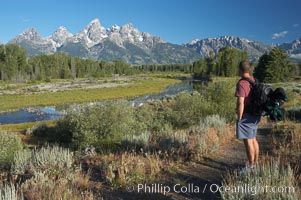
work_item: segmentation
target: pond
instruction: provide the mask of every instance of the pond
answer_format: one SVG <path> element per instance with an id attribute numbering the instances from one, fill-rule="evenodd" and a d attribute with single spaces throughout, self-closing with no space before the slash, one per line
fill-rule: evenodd
<path id="1" fill-rule="evenodd" d="M 57 107 L 53 106 L 54 107 L 35 107 L 25 108 L 10 112 L 0 113 L 0 124 L 17 124 L 22 123 L 42 121 L 51 120 L 56 120 L 63 116 L 65 112 L 65 108 L 61 106 Z M 133 106 L 136 107 L 143 105 L 144 102 L 160 99 L 164 97 L 173 96 L 185 91 L 191 92 L 194 91 L 193 86 L 193 80 L 189 79 L 188 80 L 184 80 L 180 83 L 166 87 L 166 89 L 161 93 L 145 95 L 140 97 L 129 99 Z"/>

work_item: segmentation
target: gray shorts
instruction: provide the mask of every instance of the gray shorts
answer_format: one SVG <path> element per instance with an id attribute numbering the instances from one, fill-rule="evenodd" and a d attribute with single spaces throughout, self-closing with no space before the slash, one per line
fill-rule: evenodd
<path id="1" fill-rule="evenodd" d="M 256 135 L 258 127 L 258 123 L 260 122 L 261 116 L 257 116 L 247 115 L 248 116 L 244 116 L 241 120 L 236 122 L 236 135 L 238 139 L 251 139 L 256 137 Z"/>

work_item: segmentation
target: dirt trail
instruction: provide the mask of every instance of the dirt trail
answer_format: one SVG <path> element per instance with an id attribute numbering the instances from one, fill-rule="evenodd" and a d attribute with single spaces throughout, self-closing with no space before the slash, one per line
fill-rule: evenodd
<path id="1" fill-rule="evenodd" d="M 194 162 L 189 164 L 189 166 L 173 175 L 168 182 L 163 184 L 171 187 L 178 182 L 182 186 L 190 186 L 192 185 L 200 187 L 200 192 L 176 193 L 174 192 L 164 196 L 163 194 L 143 194 L 131 193 L 124 190 L 117 193 L 113 191 L 105 194 L 103 199 L 138 200 L 138 199 L 145 200 L 198 200 L 202 199 L 209 200 L 221 199 L 219 193 L 212 193 L 209 189 L 211 185 L 214 190 L 215 185 L 221 185 L 223 175 L 229 170 L 233 170 L 244 166 L 247 160 L 244 146 L 242 141 L 236 139 L 233 134 L 227 143 L 226 141 L 213 156 L 207 157 L 200 162 Z M 257 139 L 259 143 L 261 156 L 268 154 L 271 150 L 271 138 L 268 134 L 270 127 L 261 127 L 258 132 Z"/>
<path id="2" fill-rule="evenodd" d="M 243 167 L 247 161 L 244 145 L 242 141 L 237 139 L 233 136 L 230 141 L 221 146 L 219 150 L 212 156 L 204 158 L 202 162 L 198 162 L 190 166 L 187 170 L 183 171 L 180 175 L 186 180 L 186 183 L 193 183 L 199 186 L 203 189 L 206 187 L 206 190 L 197 194 L 191 194 L 171 195 L 174 197 L 172 199 L 180 200 L 185 199 L 193 200 L 206 199 L 212 200 L 216 199 L 220 199 L 220 195 L 217 193 L 212 193 L 209 189 L 211 185 L 213 190 L 216 188 L 214 184 L 221 185 L 222 177 L 227 171 Z M 268 154 L 271 150 L 270 144 L 271 138 L 268 134 L 271 128 L 267 127 L 263 127 L 258 130 L 257 138 L 260 148 L 260 157 Z"/>
<path id="3" fill-rule="evenodd" d="M 128 192 L 126 190 L 117 192 L 110 192 L 104 195 L 104 199 L 115 200 L 117 199 L 122 200 L 189 200 L 211 200 L 220 199 L 220 195 L 218 193 L 212 193 L 209 189 L 212 184 L 213 189 L 215 188 L 214 184 L 221 185 L 223 175 L 229 170 L 243 167 L 247 161 L 244 144 L 241 140 L 236 139 L 233 135 L 230 140 L 221 145 L 218 151 L 209 157 L 205 157 L 201 162 L 192 162 L 186 167 L 170 177 L 168 177 L 168 182 L 163 184 L 172 187 L 178 182 L 182 186 L 188 186 L 190 185 L 199 186 L 201 192 L 174 193 L 174 192 L 164 196 L 163 194 L 140 194 Z M 268 135 L 270 128 L 268 127 L 264 127 L 259 129 L 257 136 L 260 148 L 260 156 L 266 155 L 270 150 L 270 136 Z"/>

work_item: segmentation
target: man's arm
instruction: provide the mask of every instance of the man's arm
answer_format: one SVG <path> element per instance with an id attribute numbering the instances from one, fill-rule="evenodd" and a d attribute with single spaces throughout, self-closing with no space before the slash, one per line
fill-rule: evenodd
<path id="1" fill-rule="evenodd" d="M 245 97 L 237 97 L 237 119 L 240 120 L 242 119 L 244 108 L 244 101 Z"/>

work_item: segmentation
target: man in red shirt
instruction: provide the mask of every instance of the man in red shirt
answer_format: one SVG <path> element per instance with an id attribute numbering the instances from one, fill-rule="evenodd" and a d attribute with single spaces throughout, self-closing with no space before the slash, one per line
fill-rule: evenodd
<path id="1" fill-rule="evenodd" d="M 243 139 L 249 163 L 244 170 L 250 171 L 254 166 L 254 164 L 258 162 L 259 151 L 259 147 L 258 143 L 256 139 L 256 135 L 258 127 L 258 124 L 260 120 L 260 116 L 252 114 L 252 105 L 253 99 L 251 91 L 251 85 L 247 80 L 243 80 L 243 78 L 247 78 L 255 82 L 255 79 L 250 75 L 251 67 L 249 61 L 242 61 L 239 65 L 239 76 L 242 78 L 237 84 L 235 95 L 237 98 L 237 113 L 236 134 L 238 139 Z"/>

